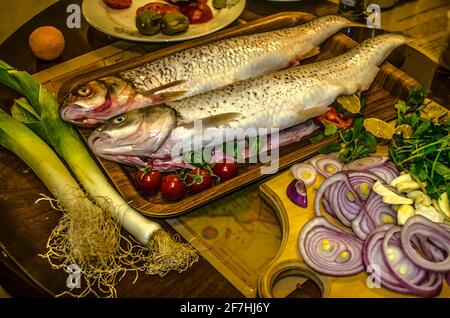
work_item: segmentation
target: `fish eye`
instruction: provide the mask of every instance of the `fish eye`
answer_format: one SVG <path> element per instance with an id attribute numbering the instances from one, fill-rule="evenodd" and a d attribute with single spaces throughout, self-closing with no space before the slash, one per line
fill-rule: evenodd
<path id="1" fill-rule="evenodd" d="M 116 124 L 118 124 L 123 123 L 126 119 L 126 115 L 124 114 L 125 115 L 121 115 L 117 117 L 112 121 Z"/>
<path id="2" fill-rule="evenodd" d="M 77 95 L 82 97 L 86 97 L 90 95 L 91 95 L 92 91 L 92 89 L 91 88 L 87 86 L 84 86 L 79 89 L 78 88 Z"/>

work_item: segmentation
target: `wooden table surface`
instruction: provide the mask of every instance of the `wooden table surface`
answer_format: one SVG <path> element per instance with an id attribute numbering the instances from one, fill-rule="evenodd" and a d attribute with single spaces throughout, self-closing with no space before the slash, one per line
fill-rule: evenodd
<path id="1" fill-rule="evenodd" d="M 41 193 L 49 194 L 44 186 L 31 170 L 11 153 L 4 149 L 0 149 L 0 283 L 12 296 L 27 297 L 49 297 L 60 291 L 61 281 L 65 281 L 67 275 L 64 271 L 53 271 L 47 262 L 36 255 L 45 251 L 45 244 L 51 231 L 60 219 L 58 213 L 50 209 L 47 203 L 34 204 Z M 20 28 L 8 39 L 0 45 L 0 59 L 18 68 L 34 73 L 117 41 L 118 40 L 101 33 L 90 27 L 83 18 L 81 29 L 69 30 L 66 26 L 66 8 L 69 3 L 81 4 L 81 0 L 61 0 L 37 15 Z M 171 273 L 162 278 L 142 274 L 134 285 L 130 283 L 134 277 L 126 277 L 118 286 L 118 295 L 122 297 L 243 297 L 238 291 L 205 260 L 201 260 L 183 274 Z M 450 73 L 415 50 L 409 48 L 405 52 L 405 58 L 400 68 L 426 86 L 431 87 L 435 95 L 446 105 L 450 105 Z M 306 0 L 298 2 L 272 2 L 261 0 L 247 0 L 247 6 L 241 18 L 248 21 L 279 12 L 286 11 L 304 11 L 320 16 L 337 12 L 337 6 L 330 2 L 319 0 Z M 64 33 L 66 40 L 66 49 L 60 58 L 52 62 L 39 61 L 30 52 L 27 39 L 34 29 L 44 25 L 54 25 Z M 15 93 L 2 86 L 0 86 L 0 104 L 2 108 L 9 109 L 12 98 L 17 97 Z M 307 297 L 316 295 L 305 286 L 304 292 L 297 296 Z M 359 41 L 366 32 L 364 30 L 350 35 Z M 166 45 L 154 45 L 155 51 Z M 162 223 L 168 231 L 173 231 L 166 224 Z"/>

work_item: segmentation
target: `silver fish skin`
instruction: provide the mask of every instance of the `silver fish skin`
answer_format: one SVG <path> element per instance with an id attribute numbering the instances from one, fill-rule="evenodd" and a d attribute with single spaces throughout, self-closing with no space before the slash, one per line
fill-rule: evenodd
<path id="1" fill-rule="evenodd" d="M 65 100 L 60 111 L 62 118 L 67 121 L 80 126 L 91 126 L 99 124 L 115 116 L 134 109 L 197 95 L 235 82 L 270 73 L 296 64 L 300 60 L 319 53 L 319 45 L 342 28 L 354 25 L 351 21 L 339 16 L 325 16 L 296 27 L 222 40 L 184 50 L 158 59 L 118 74 L 86 83 L 75 89 Z"/>
<path id="2" fill-rule="evenodd" d="M 227 141 L 227 129 L 242 129 L 277 128 L 281 131 L 329 111 L 329 106 L 338 96 L 354 94 L 368 89 L 379 71 L 379 66 L 395 48 L 406 43 L 409 38 L 396 34 L 385 34 L 365 41 L 355 48 L 337 57 L 316 63 L 297 67 L 247 80 L 216 90 L 181 100 L 166 103 L 166 106 L 157 106 L 136 110 L 115 118 L 93 132 L 89 139 L 89 144 L 95 154 L 108 159 L 132 165 L 138 160 L 170 158 L 174 148 L 180 145 L 187 146 L 192 142 L 195 131 L 191 124 L 197 120 L 202 120 L 204 130 L 200 147 L 211 146 L 211 139 L 219 133 Z M 160 113 L 155 117 L 154 112 Z"/>

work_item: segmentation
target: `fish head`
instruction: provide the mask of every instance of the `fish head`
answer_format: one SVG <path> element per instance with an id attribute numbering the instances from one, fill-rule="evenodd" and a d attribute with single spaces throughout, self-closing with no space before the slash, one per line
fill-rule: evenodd
<path id="1" fill-rule="evenodd" d="M 122 114 L 111 119 L 94 131 L 90 136 L 88 140 L 89 146 L 95 154 L 106 159 L 130 165 L 143 164 L 145 163 L 143 158 L 147 158 L 159 148 L 167 139 L 176 125 L 176 118 L 174 110 L 168 107 L 162 106 L 153 106 L 145 108 L 138 109 Z"/>
<path id="2" fill-rule="evenodd" d="M 64 120 L 80 126 L 93 126 L 103 123 L 110 118 L 126 111 L 126 105 L 130 102 L 130 98 L 134 96 L 134 89 L 125 81 L 119 77 L 111 76 L 81 84 L 77 87 L 68 95 L 60 109 L 60 115 Z"/>

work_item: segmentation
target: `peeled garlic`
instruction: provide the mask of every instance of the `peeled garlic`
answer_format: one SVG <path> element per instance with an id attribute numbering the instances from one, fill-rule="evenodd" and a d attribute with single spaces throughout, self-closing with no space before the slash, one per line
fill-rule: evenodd
<path id="1" fill-rule="evenodd" d="M 395 187 L 398 183 L 403 182 L 411 182 L 413 181 L 411 175 L 407 173 L 406 173 L 397 177 L 392 180 L 391 179 L 390 185 Z"/>
<path id="2" fill-rule="evenodd" d="M 376 193 L 383 197 L 383 202 L 389 204 L 413 204 L 413 200 L 408 198 L 403 197 L 397 194 L 391 190 L 389 189 L 380 182 L 376 181 L 372 188 Z"/>
<path id="3" fill-rule="evenodd" d="M 397 221 L 399 225 L 403 225 L 408 219 L 416 214 L 415 211 L 414 207 L 412 205 L 402 204 L 398 210 L 397 215 Z"/>
<path id="4" fill-rule="evenodd" d="M 420 188 L 420 186 L 417 182 L 411 181 L 413 182 L 400 182 L 395 185 L 396 189 L 400 192 L 408 192 L 416 190 Z"/>
<path id="5" fill-rule="evenodd" d="M 407 194 L 407 197 L 413 199 L 415 204 L 419 203 L 426 206 L 430 206 L 432 203 L 432 201 L 430 197 L 426 194 L 421 191 L 412 191 Z"/>
<path id="6" fill-rule="evenodd" d="M 438 223 L 442 223 L 444 219 L 444 215 L 438 212 L 434 207 L 430 206 L 425 206 L 421 204 L 416 204 L 415 206 L 415 210 L 416 214 L 419 214 L 434 222 Z"/>
<path id="7" fill-rule="evenodd" d="M 413 200 L 408 198 L 403 197 L 396 194 L 392 195 L 389 195 L 383 196 L 382 202 L 389 204 L 407 204 L 405 205 L 413 204 Z"/>
<path id="8" fill-rule="evenodd" d="M 438 200 L 438 204 L 441 211 L 448 217 L 450 217 L 450 205 L 448 196 L 447 192 L 445 192 L 441 194 Z"/>

